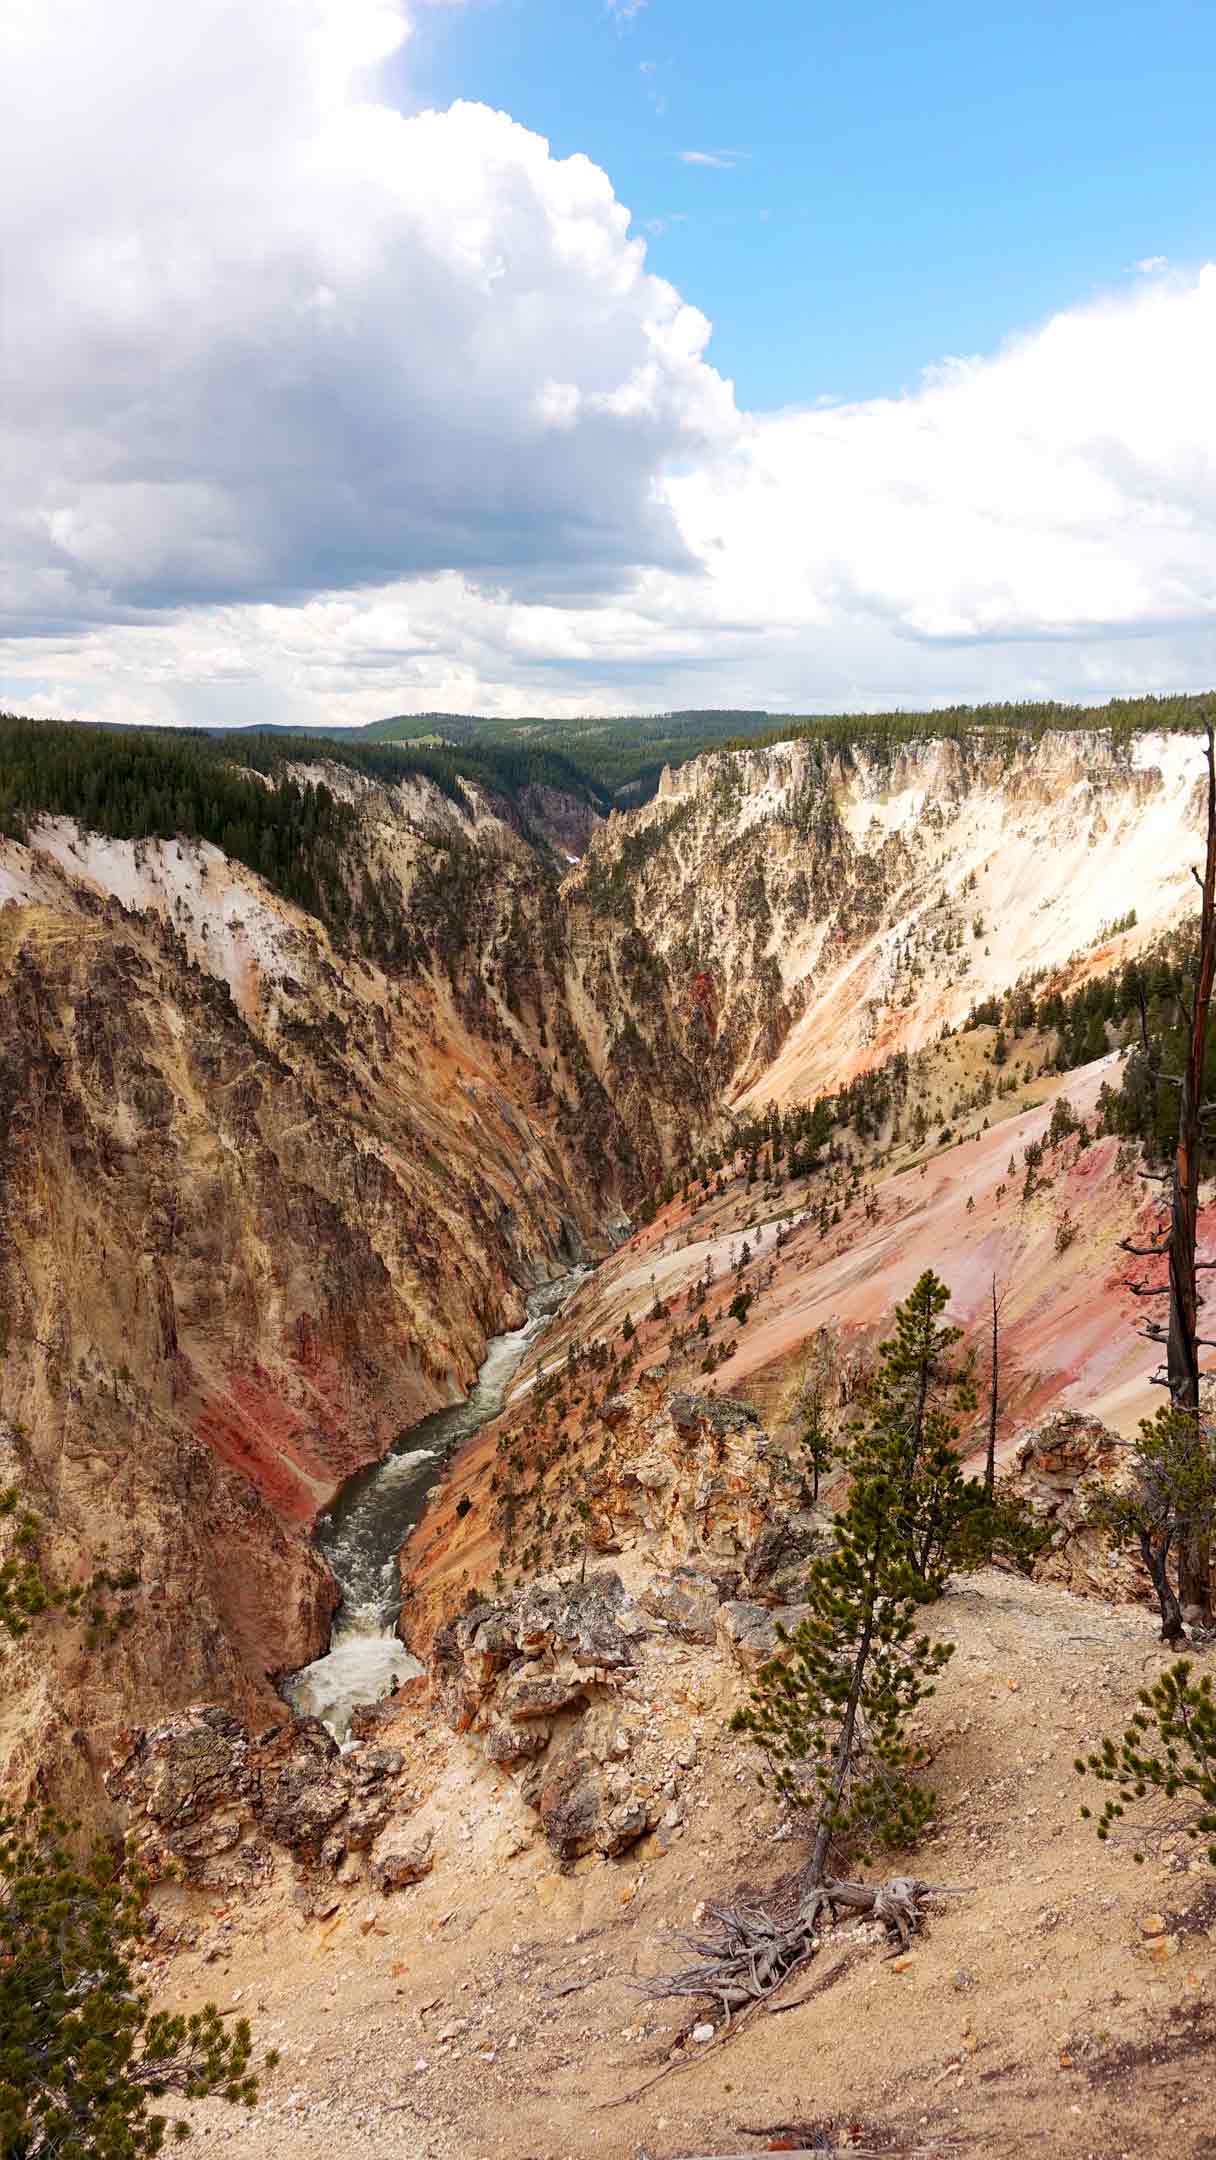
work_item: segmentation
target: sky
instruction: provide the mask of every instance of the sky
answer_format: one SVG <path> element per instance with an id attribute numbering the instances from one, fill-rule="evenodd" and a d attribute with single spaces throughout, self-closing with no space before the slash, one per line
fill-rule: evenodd
<path id="1" fill-rule="evenodd" d="M 712 705 L 813 712 L 1013 697 L 1095 697 L 1216 684 L 1216 154 L 1206 106 L 1216 67 L 1216 14 L 1209 7 L 888 0 L 222 0 L 10 1 L 0 13 L 0 707 L 40 714 L 181 724 L 360 723 L 397 711 L 573 714 Z"/>

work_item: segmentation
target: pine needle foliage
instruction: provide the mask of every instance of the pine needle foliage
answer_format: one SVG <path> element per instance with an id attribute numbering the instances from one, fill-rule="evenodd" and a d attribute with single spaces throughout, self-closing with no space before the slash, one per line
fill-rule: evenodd
<path id="1" fill-rule="evenodd" d="M 169 2119 L 154 2105 L 170 2091 L 195 2099 L 216 2095 L 234 2104 L 252 2105 L 259 2091 L 248 2021 L 227 2026 L 212 2003 L 188 2017 L 155 2012 L 133 1976 L 132 1955 L 145 1930 L 146 1879 L 126 1848 L 116 1854 L 99 1844 L 83 1863 L 69 1849 L 74 1826 L 52 1812 L 29 1811 L 0 1817 L 0 2160 L 141 2160 L 160 2151 L 168 2134 L 183 2140 L 190 2126 Z"/>
<path id="2" fill-rule="evenodd" d="M 836 1453 L 835 1439 L 825 1419 L 821 1389 L 815 1389 L 806 1405 L 800 1443 L 812 1489 L 812 1505 L 818 1505 L 821 1480 L 832 1466 Z"/>
<path id="3" fill-rule="evenodd" d="M 931 1814 L 932 1800 L 913 1780 L 921 1755 L 907 1733 L 908 1721 L 951 1656 L 953 1645 L 933 1642 L 916 1628 L 919 1609 L 941 1593 L 961 1527 L 975 1504 L 957 1462 L 955 1412 L 972 1401 L 967 1368 L 952 1355 L 961 1333 L 941 1320 L 950 1297 L 946 1285 L 928 1270 L 896 1313 L 895 1335 L 882 1345 L 864 1421 L 853 1429 L 846 1458 L 850 1476 L 849 1501 L 837 1519 L 834 1549 L 813 1561 L 806 1587 L 807 1618 L 783 1640 L 783 1652 L 761 1668 L 749 1703 L 731 1722 L 758 1741 L 767 1759 L 767 1784 L 812 1811 L 816 1827 L 812 1877 L 820 1880 L 833 1847 L 863 1855 L 874 1847 L 900 1848 L 913 1842 Z"/>
<path id="4" fill-rule="evenodd" d="M 87 1648 L 110 1642 L 134 1616 L 130 1603 L 111 1601 L 136 1588 L 140 1578 L 135 1568 L 114 1570 L 102 1565 L 84 1583 L 59 1584 L 48 1573 L 39 1551 L 41 1526 L 39 1517 L 23 1504 L 17 1486 L 0 1488 L 0 1533 L 11 1548 L 0 1566 L 0 1635 L 19 1641 L 40 1618 L 58 1612 L 69 1618 L 87 1618 Z M 7 1536 L 2 1526 L 12 1524 Z"/>
<path id="5" fill-rule="evenodd" d="M 0 1631 L 17 1640 L 26 1635 L 35 1620 L 56 1609 L 77 1613 L 83 1596 L 83 1588 L 59 1586 L 48 1580 L 38 1558 L 39 1519 L 23 1505 L 17 1487 L 0 1488 L 0 1523 L 12 1522 L 11 1550 L 0 1566 Z"/>
<path id="6" fill-rule="evenodd" d="M 1132 1454 L 1132 1479 L 1127 1490 L 1107 1496 L 1095 1517 L 1115 1548 L 1135 1545 L 1152 1580 L 1158 1599 L 1164 1641 L 1175 1643 L 1185 1640 L 1179 1571 L 1181 1556 L 1189 1539 L 1210 1537 L 1216 1527 L 1216 1444 L 1210 1423 L 1199 1410 L 1164 1404 L 1152 1419 L 1142 1420 Z"/>
<path id="7" fill-rule="evenodd" d="M 1156 1793 L 1171 1802 L 1186 1794 L 1199 1803 L 1199 1812 L 1183 1826 L 1193 1840 L 1216 1833 L 1216 1702 L 1211 1675 L 1193 1682 L 1190 1662 L 1183 1658 L 1171 1666 L 1152 1687 L 1140 1691 L 1138 1708 L 1119 1743 L 1104 1737 L 1099 1750 L 1076 1760 L 1076 1771 L 1118 1788 L 1117 1797 L 1108 1798 L 1096 1823 L 1097 1836 L 1105 1842 L 1128 1807 Z M 1216 1841 L 1207 1847 L 1208 1862 L 1216 1868 Z M 1083 1818 L 1094 1819 L 1088 1806 L 1081 1808 Z"/>

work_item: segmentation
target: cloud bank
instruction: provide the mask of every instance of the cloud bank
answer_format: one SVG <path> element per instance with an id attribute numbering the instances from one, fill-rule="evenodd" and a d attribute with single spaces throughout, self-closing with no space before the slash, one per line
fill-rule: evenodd
<path id="1" fill-rule="evenodd" d="M 716 702 L 793 708 L 1200 685 L 1216 678 L 1216 272 L 1153 274 L 1116 298 L 1063 313 L 988 357 L 946 360 L 901 398 L 748 416 L 706 358 L 709 323 L 656 275 L 605 172 L 483 106 L 403 112 L 387 101 L 385 63 L 408 74 L 409 13 L 402 0 L 200 0 L 188 11 L 128 0 L 90 11 L 69 0 L 18 0 L 0 15 L 0 699 L 25 709 L 164 720 L 365 720 L 395 709 L 577 711 Z"/>
<path id="2" fill-rule="evenodd" d="M 683 563 L 684 549 L 653 475 L 666 456 L 698 454 L 734 421 L 730 391 L 700 357 L 710 326 L 646 265 L 606 176 L 583 156 L 555 161 L 543 139 L 479 105 L 405 116 L 372 99 L 368 70 L 404 43 L 409 19 L 387 0 L 261 0 L 249 11 L 211 0 L 178 11 L 137 0 L 82 11 L 73 0 L 38 0 L 0 31 L 10 186 L 0 193 L 0 235 L 7 266 L 0 421 L 6 628 L 66 627 L 215 601 L 276 600 L 456 567 L 514 590 L 597 592 L 642 562 Z M 56 83 L 56 127 L 46 129 L 46 87 Z"/>

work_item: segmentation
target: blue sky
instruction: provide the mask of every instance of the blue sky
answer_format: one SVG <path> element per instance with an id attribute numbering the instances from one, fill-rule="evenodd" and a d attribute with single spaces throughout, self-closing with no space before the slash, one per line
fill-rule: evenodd
<path id="1" fill-rule="evenodd" d="M 425 11 L 408 58 L 411 95 L 444 104 L 461 95 L 499 106 L 549 138 L 558 156 L 582 150 L 604 166 L 640 226 L 664 221 L 648 238 L 652 263 L 712 318 L 711 357 L 748 407 L 899 392 L 941 356 L 991 350 L 1010 331 L 1125 280 L 1131 265 L 1153 254 L 1192 262 L 1210 250 L 1214 210 L 1216 6 L 1032 0 L 1017 8 L 987 0 L 852 0 L 651 0 L 625 20 L 600 0 L 476 0 Z M 687 150 L 743 152 L 729 169 L 681 164 Z"/>
<path id="2" fill-rule="evenodd" d="M 1212 182 L 1216 7 L 863 0 L 847 7 L 774 0 L 337 0 L 37 2 L 0 14 L 0 707 L 120 721 L 370 722 L 394 711 L 579 714 L 711 705 L 814 711 L 1207 688 L 1216 682 L 1216 209 Z"/>

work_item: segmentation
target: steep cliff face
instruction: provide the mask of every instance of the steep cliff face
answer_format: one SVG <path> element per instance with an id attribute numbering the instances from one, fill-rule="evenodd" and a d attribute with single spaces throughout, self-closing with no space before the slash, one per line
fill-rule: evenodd
<path id="1" fill-rule="evenodd" d="M 6 1224 L 0 1255 L 0 1412 L 11 1421 L 8 1471 L 44 1521 L 47 1561 L 60 1580 L 79 1581 L 104 1564 L 141 1573 L 122 1635 L 90 1648 L 84 1627 L 56 1619 L 6 1669 L 3 1747 L 13 1784 L 39 1765 L 73 1790 L 105 1763 L 116 1730 L 140 1716 L 208 1695 L 262 1720 L 278 1707 L 267 1679 L 324 1648 L 334 1590 L 308 1543 L 308 1525 L 342 1479 L 424 1413 L 468 1391 L 489 1334 L 523 1318 L 522 1289 L 600 1243 L 635 1170 L 629 1140 L 587 1064 L 544 1019 L 554 1002 L 555 887 L 527 843 L 481 810 L 377 800 L 367 805 L 367 863 L 373 879 L 390 869 L 414 951 L 391 973 L 330 943 L 323 930 L 213 848 L 189 843 L 118 843 L 49 822 L 0 859 L 0 1087 L 0 1173 Z"/>
<path id="2" fill-rule="evenodd" d="M 1087 953 L 1104 965 L 1145 943 L 1187 906 L 1189 855 L 1183 839 L 1199 824 L 1202 751 L 1195 738 L 1144 736 L 1123 753 L 1104 735 L 1060 734 L 1012 750 L 981 741 L 909 744 L 884 761 L 861 749 L 846 764 L 805 741 L 709 756 L 666 776 L 654 802 L 599 829 L 565 896 L 591 952 L 645 950 L 652 981 L 665 987 L 675 1040 L 688 1059 L 736 1102 L 804 1100 L 901 1048 L 914 1049 L 1022 976 Z M 1114 930 L 1135 909 L 1135 926 Z"/>

